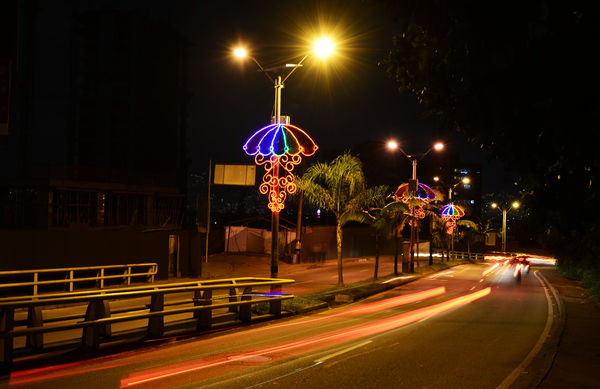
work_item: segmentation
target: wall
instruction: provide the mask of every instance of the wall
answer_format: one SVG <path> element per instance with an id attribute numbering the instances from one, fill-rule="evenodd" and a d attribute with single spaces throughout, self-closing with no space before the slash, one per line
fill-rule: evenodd
<path id="1" fill-rule="evenodd" d="M 159 279 L 168 278 L 168 232 L 163 231 L 146 233 L 134 231 L 120 230 L 61 230 L 57 229 L 44 230 L 0 229 L 0 270 L 26 270 L 30 269 L 105 265 L 150 262 L 158 263 Z"/>

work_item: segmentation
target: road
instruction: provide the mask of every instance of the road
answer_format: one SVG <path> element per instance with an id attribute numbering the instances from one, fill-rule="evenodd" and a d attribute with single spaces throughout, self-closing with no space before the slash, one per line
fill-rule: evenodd
<path id="1" fill-rule="evenodd" d="M 488 388 L 507 387 L 543 337 L 549 317 L 546 293 L 534 269 L 517 284 L 508 270 L 499 265 L 492 270 L 491 264 L 473 264 L 455 267 L 352 304 L 307 315 L 235 328 L 214 334 L 149 343 L 149 347 L 37 369 L 17 371 L 12 374 L 9 383 L 10 387 L 79 388 L 115 388 L 119 387 L 152 388 L 267 388 L 274 387 L 297 388 L 403 388 Z"/>

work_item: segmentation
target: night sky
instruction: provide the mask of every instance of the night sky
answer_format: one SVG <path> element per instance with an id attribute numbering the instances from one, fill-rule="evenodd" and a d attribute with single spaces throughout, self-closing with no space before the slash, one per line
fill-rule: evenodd
<path id="1" fill-rule="evenodd" d="M 446 143 L 448 150 L 460 151 L 463 162 L 486 162 L 483 153 L 467 144 L 462 136 L 455 134 L 439 137 L 432 119 L 421 119 L 421 109 L 412 96 L 399 94 L 393 81 L 377 63 L 385 57 L 395 30 L 394 19 L 374 2 L 354 1 L 292 1 L 254 0 L 235 2 L 204 2 L 197 1 L 157 2 L 139 1 L 128 2 L 125 7 L 142 9 L 153 17 L 172 24 L 189 42 L 189 91 L 191 95 L 189 111 L 190 145 L 188 149 L 192 173 L 203 173 L 211 157 L 215 163 L 253 163 L 253 159 L 243 152 L 242 145 L 254 131 L 268 124 L 274 101 L 273 85 L 249 58 L 244 63 L 231 55 L 233 48 L 242 44 L 265 68 L 298 61 L 310 48 L 311 40 L 321 35 L 329 35 L 339 42 L 336 55 L 326 62 L 311 57 L 286 81 L 282 96 L 282 115 L 291 115 L 291 122 L 308 132 L 321 148 L 310 161 L 324 159 L 367 141 L 384 141 L 395 137 L 408 154 L 424 152 L 438 138 Z M 489 190 L 498 165 L 484 165 L 484 191 Z"/>

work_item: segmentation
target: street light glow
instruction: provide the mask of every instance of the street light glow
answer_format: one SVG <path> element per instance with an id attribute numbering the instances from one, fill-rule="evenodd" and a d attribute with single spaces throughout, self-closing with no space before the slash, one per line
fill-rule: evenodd
<path id="1" fill-rule="evenodd" d="M 334 50 L 334 44 L 332 40 L 324 37 L 317 40 L 314 45 L 313 49 L 315 54 L 320 58 L 324 58 L 328 57 L 333 54 Z"/>
<path id="2" fill-rule="evenodd" d="M 399 149 L 398 148 L 399 146 L 397 142 L 393 140 L 389 140 L 386 145 L 388 149 L 393 150 Z"/>
<path id="3" fill-rule="evenodd" d="M 520 203 L 516 201 L 512 203 L 512 207 L 516 209 L 517 208 L 519 208 L 520 204 Z"/>
<path id="4" fill-rule="evenodd" d="M 463 179 L 461 180 L 463 184 L 469 184 L 470 182 L 470 178 L 468 177 L 463 177 Z"/>
<path id="5" fill-rule="evenodd" d="M 438 143 L 434 144 L 433 148 L 437 151 L 442 151 L 440 150 L 444 149 L 444 144 L 440 142 L 436 142 Z"/>
<path id="6" fill-rule="evenodd" d="M 233 52 L 236 57 L 241 58 L 245 58 L 247 55 L 246 49 L 239 47 L 235 49 L 234 50 Z"/>
<path id="7" fill-rule="evenodd" d="M 496 203 L 492 203 L 491 206 L 493 208 L 497 208 L 498 206 L 498 204 Z"/>

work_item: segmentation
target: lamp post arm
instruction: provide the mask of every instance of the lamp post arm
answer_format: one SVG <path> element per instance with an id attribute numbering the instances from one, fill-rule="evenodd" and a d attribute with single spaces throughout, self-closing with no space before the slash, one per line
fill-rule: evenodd
<path id="1" fill-rule="evenodd" d="M 265 72 L 264 69 L 257 59 L 253 57 L 248 57 L 251 58 L 258 67 L 260 71 L 261 72 L 274 84 L 275 84 L 275 80 L 267 73 L 269 72 Z"/>
<path id="2" fill-rule="evenodd" d="M 300 61 L 299 63 L 295 65 L 289 73 L 285 76 L 281 82 L 282 84 L 294 73 L 296 69 L 302 66 L 302 64 L 308 56 L 308 54 L 306 54 Z"/>

